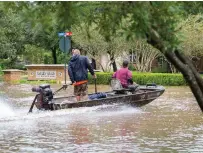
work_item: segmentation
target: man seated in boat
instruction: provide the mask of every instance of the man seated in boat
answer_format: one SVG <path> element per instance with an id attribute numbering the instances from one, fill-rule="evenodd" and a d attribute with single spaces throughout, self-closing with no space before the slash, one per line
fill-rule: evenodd
<path id="1" fill-rule="evenodd" d="M 76 97 L 77 101 L 86 100 L 88 99 L 87 93 L 88 86 L 87 88 L 88 78 L 88 70 L 94 78 L 96 78 L 96 74 L 95 74 L 93 69 L 90 64 L 88 58 L 85 56 L 81 56 L 80 54 L 80 50 L 78 49 L 73 49 L 72 52 L 72 56 L 68 65 L 68 73 L 71 81 L 74 87 L 74 94 Z"/>
<path id="2" fill-rule="evenodd" d="M 124 60 L 123 63 L 122 68 L 121 68 L 114 73 L 112 77 L 113 78 L 115 78 L 119 80 L 121 84 L 124 89 L 129 89 L 129 88 L 133 90 L 138 87 L 138 85 L 134 85 L 133 82 L 132 77 L 132 73 L 128 68 L 128 64 L 129 64 L 127 60 Z"/>

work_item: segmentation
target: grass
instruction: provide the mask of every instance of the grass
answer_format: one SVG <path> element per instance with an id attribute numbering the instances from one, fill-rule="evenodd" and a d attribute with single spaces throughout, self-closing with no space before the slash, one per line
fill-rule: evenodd
<path id="1" fill-rule="evenodd" d="M 27 80 L 28 76 L 27 75 L 23 75 L 21 78 L 21 80 L 17 81 L 16 80 L 16 84 L 31 84 L 35 85 L 40 84 L 59 84 L 62 82 L 55 80 Z"/>

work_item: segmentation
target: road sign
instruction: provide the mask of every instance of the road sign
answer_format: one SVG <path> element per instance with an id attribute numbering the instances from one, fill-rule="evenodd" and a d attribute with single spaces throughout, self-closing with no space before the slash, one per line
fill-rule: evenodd
<path id="1" fill-rule="evenodd" d="M 64 70 L 65 76 L 65 85 L 66 83 L 66 70 L 67 72 L 66 65 L 67 62 L 66 59 L 67 54 L 66 53 L 70 52 L 71 48 L 71 37 L 69 36 L 72 36 L 72 32 L 62 32 L 58 33 L 58 36 L 61 37 L 59 43 L 59 47 L 61 50 L 62 51 L 65 53 L 65 60 L 64 64 L 65 64 Z"/>
<path id="2" fill-rule="evenodd" d="M 72 36 L 72 32 L 66 32 L 66 36 Z"/>
<path id="3" fill-rule="evenodd" d="M 64 36 L 65 33 L 63 32 L 59 33 L 58 34 L 59 38 L 60 37 Z"/>
<path id="4" fill-rule="evenodd" d="M 61 39 L 60 37 L 59 46 L 59 47 L 63 52 L 68 53 L 70 51 L 71 47 L 71 39 L 68 37 L 62 37 Z"/>
<path id="5" fill-rule="evenodd" d="M 61 37 L 64 36 L 64 37 L 68 36 L 72 36 L 72 32 L 61 32 L 57 34 L 59 35 L 57 36 Z"/>

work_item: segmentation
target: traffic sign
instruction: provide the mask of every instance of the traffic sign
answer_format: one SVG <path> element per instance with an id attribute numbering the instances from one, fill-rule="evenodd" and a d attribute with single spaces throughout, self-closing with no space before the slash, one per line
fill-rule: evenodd
<path id="1" fill-rule="evenodd" d="M 70 51 L 71 47 L 71 39 L 68 37 L 62 37 L 59 42 L 59 47 L 61 50 L 62 51 L 66 53 L 68 53 Z"/>
<path id="2" fill-rule="evenodd" d="M 57 34 L 59 35 L 57 36 L 61 37 L 64 36 L 64 37 L 68 36 L 72 36 L 72 32 L 61 32 Z"/>
<path id="3" fill-rule="evenodd" d="M 64 32 L 60 32 L 62 33 L 58 33 L 58 35 L 59 37 L 64 36 Z"/>
<path id="4" fill-rule="evenodd" d="M 72 36 L 72 32 L 66 32 L 66 36 Z"/>

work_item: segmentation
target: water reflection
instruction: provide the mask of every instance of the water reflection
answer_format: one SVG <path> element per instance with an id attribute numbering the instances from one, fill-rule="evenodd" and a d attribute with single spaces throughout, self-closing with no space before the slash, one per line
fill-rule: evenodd
<path id="1" fill-rule="evenodd" d="M 86 108 L 77 108 L 65 110 L 61 110 L 52 112 L 38 112 L 35 108 L 34 113 L 27 115 L 34 93 L 31 92 L 32 85 L 16 85 L 8 86 L 0 84 L 0 90 L 1 103 L 5 104 L 9 104 L 9 107 L 4 108 L 0 105 L 0 152 L 18 152 L 22 153 L 26 152 L 37 152 L 41 153 L 56 152 L 58 153 L 63 152 L 118 152 L 122 153 L 125 152 L 203 152 L 203 116 L 198 106 L 189 89 L 185 87 L 170 87 L 166 88 L 166 92 L 159 98 L 151 103 L 141 108 L 133 108 L 128 106 L 112 105 L 108 105 Z M 8 108 L 14 113 L 13 117 L 8 115 L 4 116 L 1 115 L 2 110 Z M 72 89 L 70 86 L 68 91 L 61 91 L 61 95 L 72 95 Z M 98 91 L 102 91 L 109 90 L 109 86 L 98 86 Z M 94 86 L 90 86 L 89 92 L 94 92 Z M 56 90 L 60 87 L 54 84 L 53 88 Z"/>

